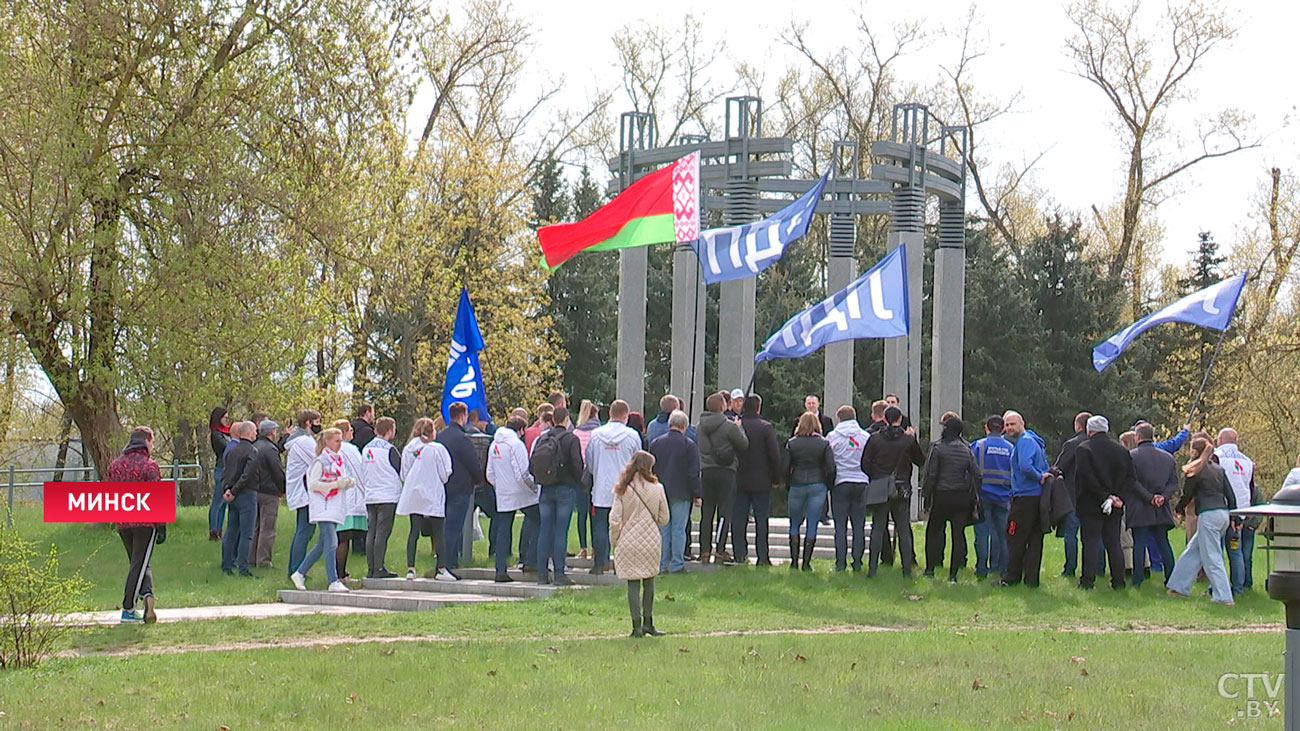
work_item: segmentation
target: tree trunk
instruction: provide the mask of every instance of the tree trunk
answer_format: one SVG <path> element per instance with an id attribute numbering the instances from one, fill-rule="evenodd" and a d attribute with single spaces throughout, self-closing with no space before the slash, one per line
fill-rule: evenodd
<path id="1" fill-rule="evenodd" d="M 72 398 L 64 397 L 65 409 L 80 432 L 84 448 L 92 460 L 100 480 L 108 479 L 108 467 L 120 450 L 113 442 L 121 430 L 115 398 L 112 394 L 98 387 L 83 384 Z"/>

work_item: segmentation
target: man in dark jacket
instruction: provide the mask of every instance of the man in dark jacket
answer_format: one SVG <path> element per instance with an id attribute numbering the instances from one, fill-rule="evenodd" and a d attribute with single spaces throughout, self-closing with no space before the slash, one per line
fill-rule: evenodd
<path id="1" fill-rule="evenodd" d="M 649 446 L 649 451 L 656 457 L 654 471 L 664 489 L 670 512 L 669 523 L 661 527 L 662 550 L 660 572 L 679 572 L 684 570 L 685 528 L 694 500 L 700 496 L 701 487 L 699 447 L 684 434 L 689 424 L 687 414 L 675 409 L 668 418 L 668 431 L 654 440 Z"/>
<path id="2" fill-rule="evenodd" d="M 484 468 L 466 428 L 468 420 L 468 408 L 465 403 L 457 401 L 448 406 L 449 424 L 434 438 L 448 450 L 452 460 L 452 473 L 446 484 L 445 522 L 441 555 L 446 556 L 447 569 L 454 571 L 459 565 L 466 520 L 469 513 L 475 485 L 486 481 Z"/>
<path id="3" fill-rule="evenodd" d="M 887 408 L 884 415 L 888 426 L 870 437 L 862 456 L 861 470 L 873 481 L 891 477 L 898 486 L 899 496 L 869 506 L 872 510 L 872 520 L 868 576 L 875 576 L 883 547 L 889 542 L 888 521 L 892 518 L 897 533 L 903 573 L 910 577 L 915 561 L 910 516 L 911 479 L 914 465 L 919 466 L 924 463 L 925 456 L 914 436 L 902 427 L 903 415 L 899 408 L 892 406 Z"/>
<path id="4" fill-rule="evenodd" d="M 355 409 L 355 417 L 351 422 L 353 433 L 351 443 L 359 449 L 363 449 L 375 436 L 373 425 L 375 418 L 375 411 L 373 405 L 366 403 L 362 403 Z"/>
<path id="5" fill-rule="evenodd" d="M 264 420 L 258 424 L 257 432 L 258 436 L 254 443 L 256 454 L 254 459 L 257 467 L 257 485 L 256 489 L 257 515 L 249 557 L 253 565 L 264 568 L 271 567 L 280 499 L 286 489 L 286 477 L 276 440 L 279 425 L 273 420 Z"/>
<path id="6" fill-rule="evenodd" d="M 771 423 L 761 417 L 762 399 L 758 394 L 750 394 L 745 399 L 740 420 L 740 426 L 748 441 L 748 446 L 737 454 L 736 489 L 731 518 L 734 560 L 740 564 L 748 561 L 747 527 L 750 510 L 754 516 L 757 563 L 761 566 L 770 566 L 769 541 L 771 488 L 781 482 L 781 457 L 774 427 Z"/>
<path id="7" fill-rule="evenodd" d="M 1134 465 L 1128 450 L 1109 436 L 1109 422 L 1104 416 L 1096 415 L 1086 421 L 1088 437 L 1077 449 L 1075 454 L 1076 476 L 1075 483 L 1080 497 L 1075 507 L 1079 517 L 1084 551 L 1079 586 L 1085 589 L 1093 588 L 1101 555 L 1098 544 L 1104 544 L 1109 558 L 1112 588 L 1123 588 L 1125 567 L 1124 554 L 1119 543 L 1124 503 L 1120 495 L 1129 492 L 1134 478 Z"/>
<path id="8" fill-rule="evenodd" d="M 256 518 L 257 505 L 256 490 L 259 483 L 259 470 L 255 458 L 257 453 L 253 443 L 256 431 L 252 422 L 239 422 L 231 426 L 231 437 L 238 440 L 226 453 L 223 475 L 224 498 L 228 505 L 228 516 L 227 529 L 223 535 L 221 566 L 223 573 L 232 576 L 236 565 L 241 576 L 252 577 L 249 567 L 249 555 Z"/>
<path id="9" fill-rule="evenodd" d="M 818 420 L 824 437 L 833 430 L 835 425 L 831 418 L 821 413 L 820 408 L 821 405 L 819 396 L 814 395 L 806 395 L 804 402 L 805 412 L 812 413 L 818 416 Z M 791 435 L 795 432 L 799 418 L 797 415 L 791 428 Z"/>
<path id="10" fill-rule="evenodd" d="M 1133 584 L 1137 588 L 1145 578 L 1140 559 L 1143 550 L 1151 541 L 1156 545 L 1167 584 L 1174 567 L 1174 556 L 1167 534 L 1175 523 L 1172 508 L 1172 501 L 1179 488 L 1178 470 L 1174 457 L 1154 442 L 1154 427 L 1148 423 L 1138 424 L 1135 431 L 1139 441 L 1138 446 L 1130 452 L 1136 479 L 1131 482 L 1130 489 L 1123 497 L 1126 501 L 1125 513 L 1127 526 L 1132 530 L 1135 549 Z"/>
<path id="11" fill-rule="evenodd" d="M 565 558 L 570 527 L 584 464 L 582 448 L 578 438 L 572 431 L 569 409 L 559 405 L 552 413 L 543 415 L 543 430 L 532 445 L 532 458 L 538 458 L 542 452 L 553 450 L 558 464 L 554 478 L 543 479 L 537 469 L 533 469 L 534 477 L 540 486 L 538 545 L 538 584 L 570 585 L 572 581 L 565 576 Z M 554 571 L 554 580 L 549 573 L 552 566 Z"/>
<path id="12" fill-rule="evenodd" d="M 1086 422 L 1093 415 L 1087 412 L 1081 412 L 1073 419 L 1075 433 L 1063 442 L 1062 448 L 1053 466 L 1062 475 L 1067 489 L 1077 506 L 1078 494 L 1075 479 L 1075 453 L 1079 445 L 1087 439 Z M 1075 575 L 1078 565 L 1078 547 L 1079 519 L 1077 513 L 1072 512 L 1065 517 L 1059 533 L 1063 538 L 1063 546 L 1065 554 L 1065 562 L 1061 575 L 1071 577 Z"/>
<path id="13" fill-rule="evenodd" d="M 707 410 L 698 422 L 697 433 L 702 473 L 701 520 L 699 528 L 700 562 L 710 563 L 714 546 L 714 518 L 719 520 L 719 533 L 716 542 L 719 563 L 729 560 L 726 551 L 728 532 L 727 517 L 731 511 L 736 485 L 737 454 L 748 447 L 748 439 L 737 423 L 726 418 L 723 413 L 727 405 L 728 395 L 714 392 L 706 401 Z"/>
<path id="14" fill-rule="evenodd" d="M 472 499 L 472 507 L 478 508 L 482 515 L 489 516 L 489 527 L 487 535 L 489 542 L 488 554 L 495 557 L 495 530 L 496 500 L 494 487 L 485 481 L 475 483 Z M 488 453 L 493 441 L 495 426 L 479 418 L 477 410 L 471 410 L 469 416 L 466 431 L 485 470 L 488 459 Z"/>

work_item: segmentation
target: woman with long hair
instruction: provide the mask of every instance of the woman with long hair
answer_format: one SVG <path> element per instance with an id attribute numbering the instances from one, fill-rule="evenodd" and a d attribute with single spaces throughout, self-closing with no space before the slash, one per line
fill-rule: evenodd
<path id="1" fill-rule="evenodd" d="M 925 468 L 922 498 L 930 513 L 925 536 L 926 567 L 924 575 L 933 578 L 936 568 L 943 563 L 946 525 L 950 526 L 952 549 L 949 565 L 949 583 L 957 583 L 958 570 L 966 566 L 967 550 L 965 529 L 972 517 L 982 476 L 970 447 L 961 436 L 965 425 L 955 414 L 943 419 L 941 438 L 931 448 Z"/>
<path id="2" fill-rule="evenodd" d="M 310 466 L 306 477 L 308 496 L 309 521 L 319 529 L 319 539 L 289 578 L 298 590 L 306 591 L 305 576 L 315 562 L 324 556 L 329 592 L 349 592 L 348 587 L 339 580 L 335 555 L 338 545 L 337 528 L 346 520 L 347 493 L 356 483 L 355 477 L 348 474 L 347 464 L 341 453 L 343 434 L 337 427 L 321 431 L 316 448 L 316 458 Z"/>
<path id="3" fill-rule="evenodd" d="M 345 581 L 350 578 L 347 569 L 348 552 L 354 540 L 360 540 L 364 546 L 368 527 L 367 509 L 362 456 L 359 448 L 353 443 L 354 431 L 353 424 L 344 418 L 334 421 L 331 427 L 339 429 L 343 437 L 340 452 L 344 458 L 349 474 L 356 478 L 357 484 L 347 492 L 348 497 L 344 523 L 339 526 L 336 554 L 337 572 L 341 580 Z"/>
<path id="4" fill-rule="evenodd" d="M 601 426 L 599 419 L 599 407 L 592 400 L 583 399 L 581 403 L 577 419 L 574 423 L 573 433 L 577 436 L 584 458 L 593 431 Z M 577 528 L 580 551 L 578 557 L 584 559 L 589 557 L 589 520 L 592 514 L 591 494 L 580 485 L 576 495 L 575 511 L 577 515 Z"/>
<path id="5" fill-rule="evenodd" d="M 434 422 L 427 418 L 418 419 L 412 431 L 412 438 L 403 451 L 401 476 L 403 482 L 402 491 L 396 507 L 396 515 L 409 515 L 410 527 L 407 544 L 407 580 L 413 580 L 417 576 L 415 559 L 420 536 L 431 538 L 432 550 L 436 557 L 435 569 L 427 573 L 426 577 L 441 581 L 455 581 L 459 578 L 448 570 L 441 545 L 444 519 L 446 514 L 446 483 L 452 473 L 452 462 L 448 450 L 435 440 Z"/>
<path id="6" fill-rule="evenodd" d="M 616 576 L 627 581 L 628 604 L 633 628 L 631 637 L 658 636 L 666 634 L 655 628 L 653 618 L 654 578 L 658 575 L 663 547 L 660 528 L 669 522 L 669 509 L 664 491 L 653 471 L 655 457 L 648 452 L 641 450 L 636 452 L 622 472 L 614 487 L 615 500 L 610 513 L 610 543 L 617 548 L 614 558 Z"/>
<path id="7" fill-rule="evenodd" d="M 811 571 L 811 560 L 816 544 L 818 526 L 827 497 L 829 486 L 835 483 L 836 465 L 831 446 L 822 435 L 820 419 L 816 413 L 806 412 L 799 417 L 794 436 L 787 441 L 783 470 L 788 487 L 789 538 L 792 569 L 799 568 L 801 555 L 803 571 Z M 801 550 L 800 524 L 806 521 L 806 529 Z"/>
<path id="8" fill-rule="evenodd" d="M 231 444 L 230 427 L 232 422 L 225 407 L 218 406 L 211 411 L 209 424 L 211 445 L 215 456 L 215 465 L 213 473 L 213 492 L 209 512 L 209 540 L 216 541 L 221 540 L 224 520 L 226 513 L 226 502 L 223 497 L 224 489 L 222 481 L 224 472 L 223 465 L 225 449 Z"/>
<path id="9" fill-rule="evenodd" d="M 1177 561 L 1167 584 L 1169 595 L 1190 596 L 1197 573 L 1203 568 L 1210 582 L 1213 601 L 1229 605 L 1234 604 L 1223 554 L 1222 543 L 1228 528 L 1230 511 L 1237 507 L 1235 494 L 1222 468 L 1212 460 L 1213 448 L 1208 438 L 1193 438 L 1191 448 L 1192 460 L 1183 468 L 1184 480 L 1182 495 L 1174 510 L 1181 517 L 1189 502 L 1194 500 L 1197 517 L 1196 531 Z"/>

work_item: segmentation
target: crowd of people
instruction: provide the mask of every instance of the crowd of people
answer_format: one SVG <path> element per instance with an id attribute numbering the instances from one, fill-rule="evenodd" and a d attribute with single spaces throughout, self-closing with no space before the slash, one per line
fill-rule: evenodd
<path id="1" fill-rule="evenodd" d="M 694 424 L 673 394 L 660 399 L 660 413 L 648 421 L 621 399 L 610 403 L 603 424 L 597 403 L 584 399 L 574 420 L 564 393 L 555 392 L 532 412 L 517 407 L 499 427 L 457 401 L 448 407 L 449 420 L 417 418 L 401 447 L 395 420 L 362 403 L 351 421 L 342 418 L 325 428 L 319 411 L 302 409 L 287 434 L 264 413 L 233 423 L 224 407 L 213 410 L 210 423 L 216 465 L 208 535 L 221 543 L 222 572 L 257 579 L 251 567 L 273 567 L 276 518 L 282 498 L 296 515 L 284 569 L 292 585 L 305 591 L 310 570 L 323 560 L 327 591 L 349 592 L 348 554 L 364 552 L 367 578 L 397 578 L 385 563 L 397 516 L 408 517 L 405 579 L 414 579 L 421 538 L 429 538 L 435 566 L 424 577 L 457 582 L 465 529 L 475 508 L 489 518 L 488 540 L 497 582 L 572 583 L 568 558 L 590 558 L 592 575 L 611 571 L 626 581 L 634 636 L 658 635 L 653 616 L 655 576 L 685 570 L 687 561 L 737 565 L 750 563 L 749 526 L 752 519 L 756 565 L 772 566 L 769 533 L 773 487 L 786 489 L 790 569 L 811 571 L 820 527 L 833 523 L 834 569 L 876 575 L 881 565 L 897 563 L 907 577 L 917 569 L 911 522 L 914 483 L 928 518 L 924 530 L 924 576 L 934 576 L 945 566 L 952 583 L 968 565 L 967 527 L 974 526 L 974 575 L 1002 586 L 1039 586 L 1045 536 L 1052 531 L 1063 540 L 1065 560 L 1060 572 L 1088 590 L 1107 575 L 1114 589 L 1161 574 L 1168 594 L 1189 596 L 1199 574 L 1208 578 L 1212 600 L 1226 604 L 1251 586 L 1255 522 L 1229 517 L 1229 510 L 1258 502 L 1253 463 L 1241 450 L 1236 430 L 1190 433 L 1190 424 L 1167 441 L 1157 441 L 1154 426 L 1142 420 L 1116 438 L 1106 416 L 1080 413 L 1055 460 L 1016 410 L 985 418 L 975 440 L 957 413 L 944 414 L 938 439 L 923 446 L 893 394 L 873 403 L 867 420 L 847 404 L 828 417 L 812 395 L 784 440 L 762 413 L 763 398 L 739 389 L 710 394 Z M 154 615 L 149 555 L 160 538 L 155 526 L 122 524 L 119 528 L 131 563 L 123 605 L 123 621 L 150 621 Z M 110 479 L 148 479 L 153 433 L 141 426 L 110 470 Z M 1176 559 L 1167 536 L 1181 518 L 1187 526 L 1186 548 Z M 579 545 L 571 552 L 568 538 L 576 512 Z M 1189 442 L 1190 457 L 1181 468 L 1173 456 Z M 523 517 L 517 548 L 513 545 L 515 517 Z M 1287 480 L 1300 481 L 1300 467 Z"/>

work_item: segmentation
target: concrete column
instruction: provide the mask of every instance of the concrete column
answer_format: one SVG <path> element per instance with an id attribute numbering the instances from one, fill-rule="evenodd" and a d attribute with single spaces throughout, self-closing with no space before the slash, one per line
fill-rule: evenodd
<path id="1" fill-rule="evenodd" d="M 755 337 L 755 310 L 756 276 L 721 283 L 721 293 L 719 313 L 719 366 L 718 379 L 715 385 L 719 389 L 747 388 L 754 371 Z"/>
<path id="2" fill-rule="evenodd" d="M 618 336 L 618 356 L 616 372 L 616 396 L 639 408 L 644 404 L 645 372 L 646 300 L 648 260 L 645 246 L 620 250 L 619 267 Z"/>
<path id="3" fill-rule="evenodd" d="M 955 411 L 967 419 L 979 416 L 963 412 L 964 314 L 964 213 L 960 204 L 945 204 L 940 211 L 940 242 L 935 254 L 932 335 L 932 351 L 930 421 L 931 434 L 937 434 L 941 428 L 938 418 L 946 411 Z"/>
<path id="4" fill-rule="evenodd" d="M 909 323 L 910 337 L 885 339 L 884 368 L 884 392 L 898 394 L 902 410 L 916 426 L 920 424 L 919 404 L 921 361 L 921 303 L 924 236 L 918 232 L 889 232 L 887 245 L 890 250 L 905 242 L 908 249 Z M 909 355 L 908 339 L 912 342 Z"/>
<path id="5" fill-rule="evenodd" d="M 858 410 L 860 416 L 869 412 L 869 404 L 852 404 L 853 382 L 854 340 L 846 340 L 827 344 L 824 349 L 824 380 L 822 398 L 824 412 L 832 416 L 841 405 L 854 405 Z M 847 287 L 857 275 L 857 263 L 855 258 L 834 256 L 829 259 L 827 278 L 827 296 Z"/>
<path id="6" fill-rule="evenodd" d="M 703 409 L 698 393 L 704 386 L 704 343 L 705 289 L 697 256 L 688 244 L 674 250 L 673 265 L 673 292 L 670 391 L 686 402 L 684 408 L 689 416 Z"/>

